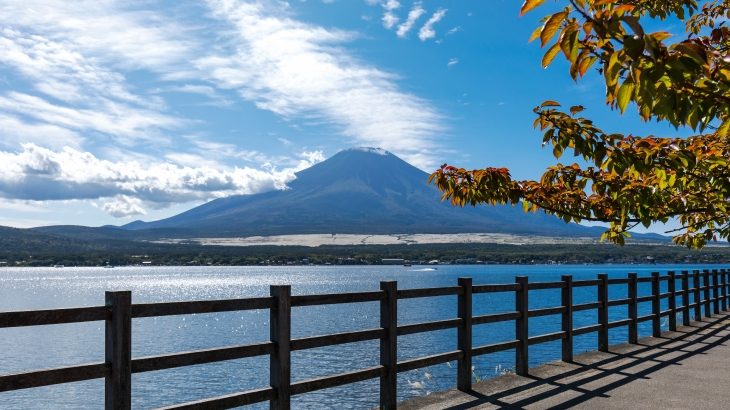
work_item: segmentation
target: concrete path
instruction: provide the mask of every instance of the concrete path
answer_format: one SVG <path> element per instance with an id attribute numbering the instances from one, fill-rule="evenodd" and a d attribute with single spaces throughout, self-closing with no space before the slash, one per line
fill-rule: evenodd
<path id="1" fill-rule="evenodd" d="M 574 363 L 556 362 L 531 369 L 529 377 L 508 375 L 475 384 L 473 393 L 465 393 L 455 390 L 435 394 L 401 403 L 399 409 L 430 409 L 561 408 L 620 409 L 730 409 L 730 313 L 723 313 L 685 327 L 679 327 L 677 332 L 666 332 L 662 337 L 641 339 L 637 345 L 612 346 L 609 353 L 591 352 L 575 357 Z"/>

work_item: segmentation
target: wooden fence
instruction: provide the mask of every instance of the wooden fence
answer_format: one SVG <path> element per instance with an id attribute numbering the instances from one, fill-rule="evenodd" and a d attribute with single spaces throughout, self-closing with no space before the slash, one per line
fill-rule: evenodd
<path id="1" fill-rule="evenodd" d="M 380 282 L 380 291 L 350 293 L 291 296 L 290 286 L 270 286 L 270 296 L 244 299 L 132 304 L 130 291 L 106 292 L 106 306 L 0 313 L 0 328 L 100 321 L 105 321 L 105 362 L 27 372 L 0 376 L 0 392 L 101 378 L 105 378 L 105 409 L 130 409 L 132 374 L 265 355 L 270 357 L 270 385 L 258 389 L 165 407 L 171 409 L 226 408 L 268 401 L 272 409 L 289 409 L 291 396 L 375 378 L 380 378 L 380 407 L 386 409 L 396 408 L 397 373 L 453 361 L 457 361 L 457 388 L 467 391 L 472 387 L 472 359 L 476 356 L 512 349 L 516 351 L 515 368 L 518 375 L 528 374 L 528 346 L 562 339 L 562 360 L 572 361 L 574 336 L 598 332 L 598 351 L 608 351 L 608 331 L 614 327 L 628 326 L 628 343 L 637 343 L 639 322 L 652 321 L 653 336 L 660 336 L 662 317 L 668 316 L 669 330 L 676 330 L 678 313 L 682 314 L 683 325 L 689 325 L 691 311 L 696 321 L 728 309 L 729 297 L 730 269 L 712 270 L 663 274 L 656 272 L 645 278 L 630 272 L 627 278 L 610 278 L 605 274 L 599 274 L 596 280 L 573 280 L 571 275 L 562 276 L 561 281 L 528 283 L 528 277 L 518 276 L 515 283 L 473 285 L 471 278 L 459 278 L 457 286 L 419 289 L 397 289 L 395 281 Z M 136 358 L 131 357 L 132 318 L 249 310 L 270 309 L 270 340 L 260 343 Z M 347 373 L 290 383 L 291 351 L 376 339 L 380 341 L 380 365 Z M 380 328 L 291 339 L 291 307 L 362 302 L 380 302 Z M 457 297 L 457 318 L 404 325 L 397 324 L 397 300 L 440 296 L 453 295 Z M 457 350 L 409 360 L 397 361 L 397 336 L 452 328 L 457 328 Z M 472 315 L 473 294 L 515 292 L 515 310 L 477 316 Z M 472 326 L 513 320 L 515 324 L 514 338 L 500 343 L 472 346 Z M 547 315 L 561 315 L 561 331 L 529 337 L 529 318 Z M 561 306 L 529 310 L 530 292 L 545 289 L 561 289 Z M 573 304 L 573 288 L 597 286 L 597 302 Z M 573 312 L 597 309 L 597 324 L 573 328 Z M 627 305 L 628 318 L 609 322 L 608 307 Z M 612 285 L 627 285 L 627 298 L 608 300 L 608 289 Z M 651 314 L 638 316 L 637 304 L 651 301 Z M 651 283 L 651 295 L 637 295 L 638 283 Z M 662 311 L 660 300 L 668 298 L 668 309 Z M 662 280 L 667 282 L 667 292 L 660 293 Z"/>

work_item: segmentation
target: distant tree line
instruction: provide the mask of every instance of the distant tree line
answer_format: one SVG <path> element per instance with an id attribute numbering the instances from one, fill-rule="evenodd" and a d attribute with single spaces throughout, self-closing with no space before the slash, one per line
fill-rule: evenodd
<path id="1" fill-rule="evenodd" d="M 489 244 L 441 244 L 330 246 L 311 247 L 279 246 L 228 247 L 178 246 L 149 246 L 140 242 L 137 246 L 115 249 L 63 252 L 38 248 L 33 252 L 19 252 L 0 251 L 0 266 L 50 266 L 58 264 L 68 266 L 102 266 L 108 264 L 116 266 L 149 264 L 157 266 L 164 265 L 192 266 L 223 265 L 241 266 L 248 265 L 297 265 L 310 264 L 321 265 L 380 264 L 383 258 L 401 258 L 414 264 L 437 260 L 441 263 L 533 264 L 556 263 L 730 263 L 730 246 L 707 247 L 701 250 L 693 250 L 678 246 L 664 245 L 632 245 L 619 248 L 604 244 L 574 245 L 511 245 Z"/>

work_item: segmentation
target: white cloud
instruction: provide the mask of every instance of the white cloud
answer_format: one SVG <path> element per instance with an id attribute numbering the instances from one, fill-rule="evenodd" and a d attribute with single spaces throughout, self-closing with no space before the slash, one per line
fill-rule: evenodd
<path id="1" fill-rule="evenodd" d="M 215 158 L 219 159 L 224 158 L 231 159 L 257 165 L 278 164 L 288 165 L 291 161 L 291 157 L 279 156 L 274 157 L 255 150 L 251 150 L 241 149 L 235 144 L 217 142 L 203 140 L 193 137 L 188 137 L 189 142 L 193 145 L 201 161 L 209 161 L 205 158 Z"/>
<path id="2" fill-rule="evenodd" d="M 42 32 L 49 39 L 63 43 L 83 54 L 90 53 L 101 59 L 133 69 L 145 68 L 160 71 L 174 70 L 176 65 L 190 56 L 192 50 L 196 45 L 187 34 L 192 30 L 172 19 L 165 19 L 157 13 L 149 10 L 151 4 L 142 2 L 121 2 L 113 0 L 5 0 L 0 3 L 0 22 L 5 27 L 21 28 L 32 33 Z M 174 6 L 160 4 L 169 13 L 174 13 Z"/>
<path id="3" fill-rule="evenodd" d="M 43 34 L 34 34 L 32 30 L 46 30 L 53 34 L 50 26 L 26 27 L 29 32 L 22 33 L 16 29 L 6 28 L 0 29 L 0 67 L 6 67 L 29 83 L 40 95 L 10 91 L 0 95 L 0 122 L 5 122 L 5 133 L 36 135 L 40 132 L 48 132 L 48 141 L 40 141 L 33 137 L 16 142 L 40 142 L 44 145 L 56 148 L 67 145 L 77 147 L 91 133 L 103 133 L 116 139 L 118 143 L 129 145 L 141 141 L 166 142 L 160 131 L 177 129 L 186 122 L 163 113 L 165 108 L 163 100 L 154 96 L 136 94 L 129 90 L 124 75 L 99 64 L 98 58 L 86 56 L 79 45 L 67 39 L 54 40 Z M 9 146 L 10 138 L 2 145 Z M 0 6 L 7 8 L 12 2 Z M 24 21 L 21 13 L 19 21 Z"/>
<path id="4" fill-rule="evenodd" d="M 450 29 L 446 32 L 446 36 L 449 36 L 461 31 L 462 30 L 461 26 L 456 26 Z"/>
<path id="5" fill-rule="evenodd" d="M 163 136 L 158 130 L 180 128 L 186 121 L 158 112 L 109 100 L 98 100 L 95 105 L 84 108 L 79 108 L 53 103 L 40 97 L 18 92 L 10 92 L 5 95 L 0 95 L 0 112 L 13 112 L 17 115 L 23 115 L 30 117 L 39 122 L 44 122 L 52 126 L 82 132 L 100 132 L 117 138 L 117 143 L 128 144 L 144 141 L 165 142 Z"/>
<path id="6" fill-rule="evenodd" d="M 235 104 L 233 101 L 225 97 L 215 88 L 209 85 L 195 84 L 185 84 L 179 85 L 171 86 L 155 90 L 155 92 L 170 93 L 179 93 L 194 94 L 204 96 L 208 98 L 210 102 L 201 104 L 202 105 L 210 105 L 223 108 L 230 107 Z"/>
<path id="7" fill-rule="evenodd" d="M 383 10 L 384 8 L 384 13 L 381 19 L 384 27 L 389 30 L 393 28 L 399 21 L 399 17 L 395 15 L 394 11 L 401 7 L 400 1 L 394 0 L 387 0 L 382 3 Z"/>
<path id="8" fill-rule="evenodd" d="M 205 85 L 195 84 L 182 84 L 184 85 L 173 86 L 166 88 L 161 91 L 170 92 L 176 92 L 196 94 L 207 96 L 211 98 L 217 96 L 217 91 L 213 87 Z"/>
<path id="9" fill-rule="evenodd" d="M 324 159 L 321 152 L 303 152 L 293 166 L 280 169 L 270 166 L 265 169 L 257 169 L 246 166 L 229 168 L 202 164 L 195 166 L 183 166 L 169 162 L 142 163 L 134 161 L 114 162 L 100 159 L 90 153 L 68 148 L 58 151 L 54 151 L 31 144 L 24 144 L 20 152 L 0 151 L 0 196 L 11 199 L 41 201 L 54 200 L 111 198 L 102 208 L 115 217 L 144 213 L 143 204 L 158 208 L 174 203 L 202 200 L 237 194 L 249 194 L 285 188 L 286 184 L 295 178 L 296 172 Z"/>
<path id="10" fill-rule="evenodd" d="M 78 102 L 86 100 L 91 96 L 112 98 L 135 103 L 145 103 L 145 100 L 129 92 L 124 85 L 124 77 L 92 62 L 77 51 L 65 44 L 51 40 L 40 35 L 26 34 L 7 28 L 0 31 L 0 52 L 3 56 L 0 64 L 15 70 L 23 76 L 29 79 L 36 90 L 61 101 L 70 102 Z"/>
<path id="11" fill-rule="evenodd" d="M 142 206 L 142 201 L 137 198 L 131 197 L 124 195 L 117 195 L 110 201 L 105 202 L 102 207 L 103 210 L 113 217 L 119 218 L 137 215 L 145 215 L 146 211 Z"/>
<path id="12" fill-rule="evenodd" d="M 353 38 L 352 33 L 326 29 L 289 18 L 271 15 L 263 5 L 232 1 L 210 1 L 210 5 L 215 17 L 228 22 L 234 29 L 235 37 L 228 39 L 234 46 L 225 53 L 197 60 L 197 69 L 207 74 L 209 80 L 224 88 L 237 90 L 243 98 L 254 101 L 258 107 L 288 118 L 294 117 L 324 120 L 340 127 L 343 133 L 361 145 L 378 146 L 391 150 L 409 160 L 425 158 L 413 154 L 433 152 L 433 137 L 442 130 L 441 117 L 427 101 L 399 90 L 393 75 L 361 62 L 340 46 Z M 433 162 L 416 162 L 417 166 L 430 167 Z"/>
<path id="13" fill-rule="evenodd" d="M 382 19 L 383 26 L 387 29 L 392 29 L 399 22 L 399 18 L 393 13 L 389 11 L 388 11 L 383 14 Z"/>
<path id="14" fill-rule="evenodd" d="M 23 143 L 31 142 L 53 148 L 60 148 L 69 146 L 77 148 L 81 146 L 83 139 L 78 133 L 65 128 L 44 123 L 39 123 L 27 122 L 16 116 L 6 113 L 0 112 L 0 147 L 15 149 Z"/>
<path id="15" fill-rule="evenodd" d="M 293 142 L 290 140 L 286 138 L 282 137 L 277 137 L 277 140 L 283 144 L 285 146 L 289 146 L 293 145 Z"/>
<path id="16" fill-rule="evenodd" d="M 441 116 L 428 101 L 400 89 L 397 76 L 358 59 L 346 46 L 359 34 L 297 21 L 279 2 L 209 1 L 209 10 L 200 5 L 156 2 L 121 2 L 110 0 L 3 0 L 0 7 L 0 68 L 9 74 L 11 86 L 0 92 L 0 197 L 13 200 L 48 201 L 98 201 L 99 207 L 114 216 L 136 215 L 172 204 L 283 188 L 296 172 L 323 159 L 322 151 L 303 152 L 295 158 L 269 155 L 234 144 L 206 140 L 206 131 L 196 132 L 197 121 L 182 118 L 165 103 L 166 92 L 178 92 L 206 96 L 213 105 L 231 105 L 230 97 L 237 96 L 298 125 L 311 122 L 338 130 L 350 143 L 387 148 L 422 168 L 432 167 L 436 136 L 443 131 Z M 410 28 L 425 13 L 418 2 L 409 14 Z M 199 11 L 205 18 L 194 21 L 175 18 L 181 12 Z M 401 8 L 399 1 L 386 0 L 380 3 L 385 14 Z M 151 11 L 157 4 L 163 11 Z M 154 89 L 143 89 L 152 82 Z"/>
<path id="17" fill-rule="evenodd" d="M 408 33 L 413 27 L 418 19 L 426 13 L 425 8 L 424 10 L 420 2 L 416 2 L 411 9 L 408 14 L 406 21 L 399 26 L 396 33 L 401 38 L 405 37 Z"/>
<path id="18" fill-rule="evenodd" d="M 207 95 L 211 105 L 230 106 L 231 100 L 221 97 L 220 90 L 231 90 L 258 107 L 302 124 L 333 125 L 356 144 L 382 146 L 410 160 L 417 153 L 434 151 L 433 138 L 443 130 L 441 117 L 429 102 L 399 89 L 396 76 L 358 60 L 345 47 L 357 34 L 300 22 L 290 17 L 291 12 L 280 3 L 226 0 L 208 2 L 209 13 L 203 25 L 186 24 L 173 18 L 184 7 L 161 4 L 165 12 L 152 11 L 149 3 L 80 0 L 72 2 L 57 0 L 8 0 L 0 3 L 0 50 L 9 57 L 1 62 L 28 80 L 40 95 L 18 90 L 0 95 L 0 114 L 22 120 L 19 125 L 36 126 L 52 127 L 58 136 L 64 132 L 69 143 L 40 144 L 55 147 L 92 144 L 97 147 L 112 142 L 127 147 L 172 147 L 176 134 L 194 124 L 169 113 L 159 92 L 172 91 Z M 121 73 L 140 69 L 156 75 L 158 80 L 183 83 L 158 86 L 152 93 L 140 94 Z M 401 33 L 408 32 L 424 12 L 419 2 L 414 5 L 405 24 L 398 28 Z M 383 12 L 392 12 L 402 6 L 397 0 L 381 0 Z M 200 36 L 204 31 L 213 33 L 215 40 L 204 46 Z M 182 13 L 188 14 L 200 5 L 188 5 Z M 417 163 L 428 168 L 433 163 Z"/>
<path id="19" fill-rule="evenodd" d="M 433 27 L 434 25 L 443 19 L 447 12 L 447 9 L 438 9 L 426 22 L 419 31 L 418 35 L 420 40 L 423 41 L 436 37 L 436 33 Z"/>
<path id="20" fill-rule="evenodd" d="M 459 60 L 456 58 L 450 58 L 447 64 L 448 67 L 451 67 L 459 63 Z"/>

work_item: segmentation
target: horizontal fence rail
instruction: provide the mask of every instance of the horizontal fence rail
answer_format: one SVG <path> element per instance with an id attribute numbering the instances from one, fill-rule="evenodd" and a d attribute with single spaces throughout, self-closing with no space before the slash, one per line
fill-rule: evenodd
<path id="1" fill-rule="evenodd" d="M 730 305 L 730 269 L 706 269 L 660 275 L 659 271 L 642 278 L 631 272 L 625 278 L 609 278 L 605 273 L 592 280 L 573 280 L 572 275 L 562 275 L 560 282 L 529 282 L 526 276 L 518 276 L 512 284 L 472 284 L 471 278 L 459 278 L 458 286 L 416 289 L 398 289 L 395 281 L 381 282 L 380 291 L 292 296 L 290 286 L 270 286 L 270 296 L 244 299 L 131 304 L 131 292 L 106 292 L 105 306 L 0 313 L 0 328 L 35 326 L 100 321 L 105 321 L 105 362 L 0 375 L 0 392 L 101 378 L 105 378 L 105 408 L 117 410 L 131 408 L 131 374 L 267 355 L 270 361 L 270 385 L 257 389 L 164 407 L 170 409 L 228 408 L 268 401 L 273 409 L 290 409 L 291 396 L 371 379 L 380 379 L 380 408 L 393 410 L 396 406 L 397 373 L 448 362 L 457 361 L 457 388 L 466 392 L 472 389 L 472 359 L 477 356 L 515 349 L 515 368 L 518 375 L 528 375 L 529 345 L 560 340 L 562 361 L 573 361 L 573 340 L 575 336 L 596 332 L 598 336 L 598 351 L 608 351 L 609 329 L 628 325 L 628 343 L 637 343 L 639 323 L 651 321 L 653 337 L 661 334 L 661 318 L 668 317 L 669 331 L 677 330 L 677 314 L 681 315 L 683 325 L 690 325 L 690 315 L 696 320 L 726 311 Z M 270 340 L 258 343 L 135 358 L 131 354 L 132 319 L 150 317 L 249 310 L 266 308 L 270 313 Z M 291 351 L 379 339 L 380 347 L 380 364 L 374 367 L 291 383 Z M 377 301 L 380 305 L 380 327 L 376 328 L 291 339 L 291 308 L 296 307 Z M 397 357 L 397 336 L 434 331 L 457 328 L 457 350 L 401 361 Z M 397 324 L 398 299 L 456 296 L 456 318 L 421 323 Z M 514 310 L 473 316 L 473 295 L 512 292 L 515 296 Z M 514 338 L 493 344 L 473 346 L 473 326 L 514 321 Z M 560 315 L 561 331 L 529 337 L 529 318 Z M 529 309 L 531 293 L 555 288 L 560 291 L 560 306 Z M 598 300 L 579 304 L 573 304 L 573 290 L 579 287 L 596 287 Z M 574 312 L 596 310 L 597 323 L 576 328 L 573 324 Z M 609 321 L 608 309 L 614 306 L 627 306 L 627 318 Z M 626 285 L 626 298 L 609 300 L 610 285 Z M 638 283 L 650 283 L 651 295 L 638 295 Z M 651 304 L 651 314 L 638 316 L 638 304 Z M 667 299 L 668 309 L 661 311 L 661 299 Z M 666 292 L 660 294 L 661 282 L 667 282 Z"/>

